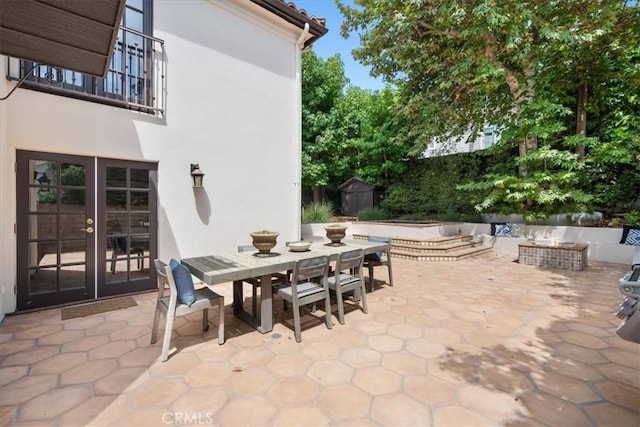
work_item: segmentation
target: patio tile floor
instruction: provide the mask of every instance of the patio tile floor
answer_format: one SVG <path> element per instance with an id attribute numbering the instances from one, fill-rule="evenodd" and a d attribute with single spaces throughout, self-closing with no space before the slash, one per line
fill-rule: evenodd
<path id="1" fill-rule="evenodd" d="M 0 426 L 161 426 L 165 425 L 276 426 L 546 426 L 640 426 L 640 345 L 622 341 L 614 332 L 620 321 L 613 314 L 622 298 L 616 285 L 629 266 L 592 262 L 586 271 L 544 269 L 516 263 L 512 258 L 490 254 L 460 262 L 425 263 L 394 259 L 394 288 L 379 280 L 374 293 L 368 293 L 369 313 L 364 315 L 355 305 L 347 309 L 345 326 L 338 323 L 334 309 L 334 327 L 327 331 L 320 311 L 303 315 L 302 344 L 295 343 L 290 316 L 277 300 L 274 331 L 264 336 L 231 315 L 231 284 L 215 287 L 226 298 L 226 344 L 218 346 L 215 327 L 201 334 L 199 313 L 176 321 L 173 344 L 177 349 L 166 363 L 159 362 L 161 341 L 149 345 L 155 293 L 136 295 L 137 307 L 62 322 L 59 309 L 7 316 L 0 327 Z M 383 269 L 375 276 L 386 279 Z"/>

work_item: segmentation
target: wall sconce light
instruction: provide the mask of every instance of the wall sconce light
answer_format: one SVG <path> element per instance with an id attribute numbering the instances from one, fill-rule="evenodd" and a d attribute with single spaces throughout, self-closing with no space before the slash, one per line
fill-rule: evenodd
<path id="1" fill-rule="evenodd" d="M 41 172 L 34 171 L 34 179 L 38 184 L 43 186 L 47 186 L 47 187 L 39 189 L 39 191 L 48 192 L 50 188 L 46 188 L 51 184 L 51 179 L 47 176 L 45 172 L 39 173 Z"/>
<path id="2" fill-rule="evenodd" d="M 190 173 L 193 180 L 193 187 L 195 188 L 199 188 L 203 186 L 203 178 L 205 174 L 200 170 L 199 165 L 198 163 L 194 164 L 191 164 L 190 167 L 191 172 Z"/>

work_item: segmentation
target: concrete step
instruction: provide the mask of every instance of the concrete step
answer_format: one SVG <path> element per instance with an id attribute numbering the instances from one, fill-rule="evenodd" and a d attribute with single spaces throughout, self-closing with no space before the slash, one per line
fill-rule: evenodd
<path id="1" fill-rule="evenodd" d="M 431 246 L 437 246 L 450 243 L 472 241 L 472 235 L 455 235 L 453 236 L 441 236 L 425 238 L 417 237 L 398 237 L 378 236 L 380 237 L 384 237 L 392 239 L 392 245 L 415 246 L 422 246 L 426 247 Z M 366 240 L 369 236 L 361 234 L 354 234 L 352 238 Z"/>
<path id="2" fill-rule="evenodd" d="M 425 246 L 421 245 L 405 244 L 397 244 L 395 239 L 392 244 L 392 252 L 395 250 L 406 252 L 410 252 L 425 255 L 433 255 L 444 254 L 458 251 L 462 249 L 473 247 L 481 245 L 481 242 L 471 240 L 447 242 L 442 244 Z"/>
<path id="3" fill-rule="evenodd" d="M 481 241 L 474 241 L 470 235 L 456 235 L 452 236 L 443 236 L 427 238 L 397 237 L 390 237 L 391 241 L 391 256 L 394 258 L 411 259 L 421 261 L 455 261 L 473 256 L 480 255 L 489 252 L 492 248 L 487 246 L 483 246 Z M 367 235 L 357 234 L 352 237 L 358 239 L 367 239 Z"/>
<path id="4" fill-rule="evenodd" d="M 469 247 L 449 252 L 438 254 L 425 254 L 408 251 L 392 250 L 391 255 L 393 258 L 408 259 L 419 261 L 427 261 L 431 262 L 442 261 L 457 261 L 475 256 L 477 256 L 491 252 L 493 248 L 485 246 L 477 246 L 473 247 Z"/>

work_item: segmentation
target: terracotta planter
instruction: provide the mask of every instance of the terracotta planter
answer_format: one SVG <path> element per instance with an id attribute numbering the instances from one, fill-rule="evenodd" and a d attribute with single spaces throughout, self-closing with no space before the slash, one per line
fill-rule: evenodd
<path id="1" fill-rule="evenodd" d="M 255 248 L 258 249 L 259 253 L 266 254 L 270 253 L 271 249 L 276 246 L 277 240 L 278 235 L 279 237 L 279 232 L 254 232 L 250 234 L 253 240 L 252 243 Z"/>
<path id="2" fill-rule="evenodd" d="M 339 244 L 341 240 L 345 237 L 347 227 L 342 225 L 337 224 L 333 224 L 325 227 L 326 237 L 330 240 L 332 244 Z"/>

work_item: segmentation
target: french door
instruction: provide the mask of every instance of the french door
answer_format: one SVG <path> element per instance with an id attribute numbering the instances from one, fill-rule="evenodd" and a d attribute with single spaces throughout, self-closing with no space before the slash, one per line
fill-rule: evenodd
<path id="1" fill-rule="evenodd" d="M 153 163 L 123 161 L 88 157 L 17 150 L 17 309 L 24 310 L 95 299 L 107 296 L 136 292 L 155 288 L 155 272 L 150 263 L 156 256 L 156 177 L 157 165 Z"/>

